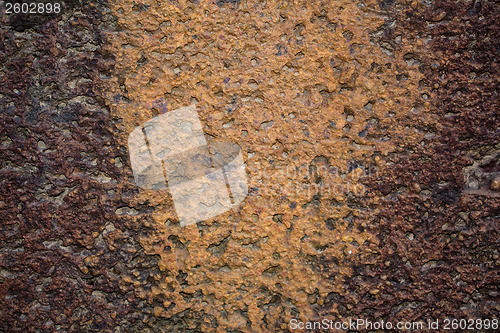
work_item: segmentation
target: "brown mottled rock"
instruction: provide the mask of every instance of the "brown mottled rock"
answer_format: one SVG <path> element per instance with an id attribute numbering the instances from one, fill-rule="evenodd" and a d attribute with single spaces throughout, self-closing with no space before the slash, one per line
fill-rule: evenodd
<path id="1" fill-rule="evenodd" d="M 499 6 L 491 1 L 316 1 L 149 1 L 110 0 L 68 8 L 59 16 L 1 16 L 0 51 L 0 332 L 82 331 L 87 332 L 145 331 L 158 332 L 264 332 L 287 331 L 290 320 L 363 318 L 396 322 L 451 318 L 498 318 L 500 307 L 498 301 L 498 216 L 500 200 L 489 181 L 498 171 L 498 94 Z M 141 190 L 134 182 L 127 149 L 127 138 L 132 130 L 152 117 L 196 102 L 205 131 L 211 138 L 237 142 L 244 150 L 250 194 L 238 208 L 209 220 L 181 228 L 168 190 Z"/>

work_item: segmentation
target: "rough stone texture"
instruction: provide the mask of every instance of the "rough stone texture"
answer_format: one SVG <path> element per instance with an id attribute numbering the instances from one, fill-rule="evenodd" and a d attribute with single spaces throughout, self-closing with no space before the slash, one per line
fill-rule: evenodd
<path id="1" fill-rule="evenodd" d="M 500 281 L 498 248 L 499 196 L 490 185 L 500 172 L 498 114 L 499 68 L 497 63 L 499 40 L 499 5 L 491 2 L 464 2 L 459 6 L 447 1 L 437 1 L 431 7 L 416 6 L 398 12 L 395 28 L 386 29 L 384 39 L 389 41 L 401 31 L 412 31 L 406 35 L 430 39 L 431 54 L 427 55 L 422 69 L 425 75 L 424 85 L 433 88 L 429 97 L 439 118 L 438 127 L 421 142 L 413 146 L 401 145 L 401 151 L 396 155 L 391 155 L 388 161 L 393 166 L 371 180 L 371 194 L 382 199 L 378 212 L 371 217 L 370 230 L 378 234 L 380 243 L 377 255 L 365 260 L 358 272 L 350 281 L 349 288 L 378 288 L 383 296 L 375 299 L 364 299 L 357 304 L 354 314 L 366 313 L 394 320 L 412 318 L 475 318 L 498 317 L 500 309 L 498 287 Z M 417 120 L 402 122 L 406 126 L 416 126 Z"/>
<path id="2" fill-rule="evenodd" d="M 98 331 L 115 326 L 125 313 L 137 306 L 126 301 L 127 295 L 121 292 L 111 269 L 119 263 L 129 263 L 133 258 L 130 249 L 135 248 L 132 238 L 126 245 L 113 248 L 115 212 L 122 198 L 137 191 L 134 186 L 122 187 L 117 191 L 116 181 L 124 171 L 116 164 L 127 159 L 126 149 L 116 144 L 113 133 L 114 125 L 100 92 L 101 78 L 107 75 L 113 63 L 110 57 L 102 52 L 103 39 L 99 28 L 105 28 L 107 19 L 100 6 L 86 5 L 80 11 L 77 7 L 51 19 L 43 18 L 32 18 L 20 24 L 19 17 L 3 16 L 0 37 L 0 106 L 0 205 L 1 209 L 0 254 L 0 332 Z M 155 265 L 154 257 L 143 257 L 137 265 Z"/>
<path id="3" fill-rule="evenodd" d="M 219 1 L 208 3 L 193 1 L 122 1 L 70 7 L 62 16 L 29 20 L 30 25 L 2 16 L 0 67 L 0 129 L 0 220 L 0 329 L 4 331 L 108 331 L 195 332 L 286 331 L 290 318 L 310 319 L 426 320 L 430 318 L 498 318 L 499 255 L 498 250 L 499 195 L 494 182 L 499 173 L 498 92 L 499 7 L 494 2 L 306 1 Z M 180 228 L 168 191 L 142 190 L 135 185 L 127 154 L 127 138 L 132 129 L 155 115 L 197 102 L 208 138 L 235 141 L 244 149 L 251 193 L 239 208 L 202 223 Z"/>

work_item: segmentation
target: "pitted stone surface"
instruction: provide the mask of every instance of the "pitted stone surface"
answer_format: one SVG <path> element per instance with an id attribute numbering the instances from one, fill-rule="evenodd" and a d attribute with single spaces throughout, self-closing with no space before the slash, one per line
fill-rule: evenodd
<path id="1" fill-rule="evenodd" d="M 23 26 L 2 17 L 1 58 L 0 204 L 2 227 L 0 231 L 0 329 L 7 331 L 36 331 L 265 332 L 286 331 L 290 318 L 345 320 L 352 318 L 392 321 L 455 318 L 498 318 L 498 230 L 499 200 L 491 186 L 498 172 L 498 77 L 499 7 L 492 2 L 312 1 L 216 1 L 119 1 L 72 9 L 61 16 Z M 181 228 L 168 190 L 144 190 L 135 185 L 127 150 L 127 138 L 134 128 L 157 115 L 197 102 L 203 128 L 208 138 L 235 142 L 243 148 L 250 193 L 238 208 L 211 220 Z"/>

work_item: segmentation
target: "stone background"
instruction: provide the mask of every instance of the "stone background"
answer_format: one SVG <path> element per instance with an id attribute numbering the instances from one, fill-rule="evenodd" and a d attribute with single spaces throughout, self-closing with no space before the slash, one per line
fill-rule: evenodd
<path id="1" fill-rule="evenodd" d="M 396 322 L 451 318 L 499 318 L 499 168 L 498 95 L 499 5 L 490 1 L 223 1 L 111 1 L 68 1 L 61 15 L 21 16 L 2 14 L 0 34 L 0 220 L 0 331 L 137 332 L 263 332 L 286 331 L 291 317 L 302 320 L 363 318 Z M 235 141 L 245 152 L 250 194 L 237 209 L 200 223 L 180 228 L 168 191 L 147 191 L 135 186 L 127 151 L 127 136 L 134 127 L 157 115 L 195 102 L 209 139 Z"/>

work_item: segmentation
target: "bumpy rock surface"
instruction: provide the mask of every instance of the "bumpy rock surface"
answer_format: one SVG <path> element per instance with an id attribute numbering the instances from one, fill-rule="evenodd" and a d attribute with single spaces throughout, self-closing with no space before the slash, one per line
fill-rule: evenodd
<path id="1" fill-rule="evenodd" d="M 499 318 L 499 190 L 500 156 L 498 120 L 500 5 L 487 1 L 302 1 L 151 1 L 112 0 L 98 3 L 69 3 L 60 15 L 1 16 L 0 43 L 0 330 L 8 332 L 137 332 L 266 332 L 289 331 L 289 320 L 343 320 L 363 318 L 396 322 L 451 318 Z M 145 190 L 135 186 L 127 150 L 127 137 L 134 128 L 157 115 L 195 102 L 208 139 L 238 142 L 245 154 L 250 194 L 239 207 L 216 218 L 185 227 L 179 225 L 168 190 Z"/>

